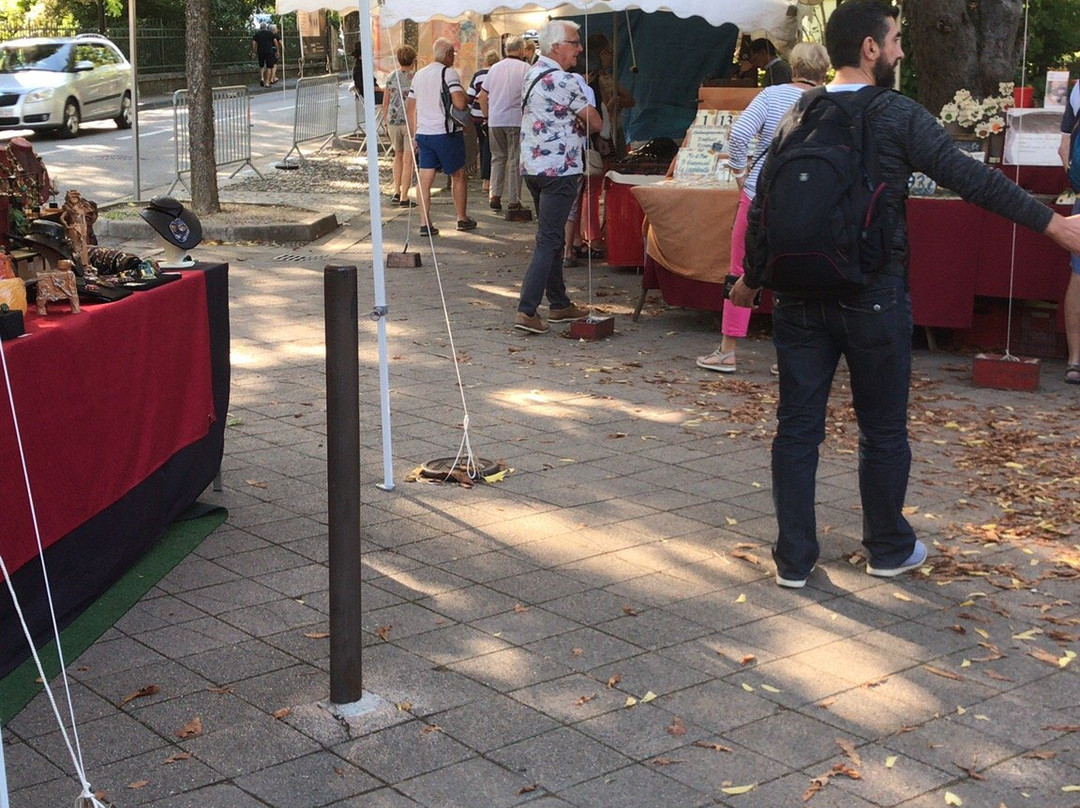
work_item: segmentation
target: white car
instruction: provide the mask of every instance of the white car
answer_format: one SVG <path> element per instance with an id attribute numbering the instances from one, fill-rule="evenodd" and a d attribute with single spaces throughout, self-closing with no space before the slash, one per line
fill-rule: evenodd
<path id="1" fill-rule="evenodd" d="M 99 35 L 82 34 L 75 37 L 13 39 L 0 44 L 0 129 L 52 130 L 64 137 L 73 137 L 78 134 L 82 121 L 112 119 L 121 130 L 132 126 L 132 73 L 130 63 L 112 42 Z"/>

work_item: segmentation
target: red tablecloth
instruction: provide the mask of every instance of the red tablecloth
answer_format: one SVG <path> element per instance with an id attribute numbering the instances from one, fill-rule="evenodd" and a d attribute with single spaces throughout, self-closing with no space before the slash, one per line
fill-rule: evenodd
<path id="1" fill-rule="evenodd" d="M 186 272 L 182 279 L 113 303 L 85 306 L 80 314 L 57 313 L 41 319 L 31 312 L 27 319 L 28 336 L 2 344 L 43 546 L 48 546 L 118 500 L 182 448 L 206 436 L 214 416 L 205 282 L 203 272 Z M 6 384 L 2 386 L 0 406 L 0 477 L 4 490 L 0 550 L 11 573 L 38 554 Z M 52 312 L 67 308 L 53 303 Z"/>

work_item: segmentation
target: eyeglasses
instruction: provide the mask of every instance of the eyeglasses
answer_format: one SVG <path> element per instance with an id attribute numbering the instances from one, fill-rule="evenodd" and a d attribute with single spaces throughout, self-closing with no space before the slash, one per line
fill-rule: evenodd
<path id="1" fill-rule="evenodd" d="M 577 40 L 565 40 L 561 41 L 561 44 L 569 44 L 573 46 L 581 47 L 581 39 Z"/>

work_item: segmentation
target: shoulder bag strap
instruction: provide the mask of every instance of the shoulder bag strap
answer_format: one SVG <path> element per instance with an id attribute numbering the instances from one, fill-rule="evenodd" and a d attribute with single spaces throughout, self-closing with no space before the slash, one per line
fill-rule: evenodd
<path id="1" fill-rule="evenodd" d="M 537 76 L 532 82 L 523 97 L 521 108 L 524 113 L 530 93 L 535 86 L 542 78 L 551 73 L 556 72 L 559 68 L 549 68 Z"/>

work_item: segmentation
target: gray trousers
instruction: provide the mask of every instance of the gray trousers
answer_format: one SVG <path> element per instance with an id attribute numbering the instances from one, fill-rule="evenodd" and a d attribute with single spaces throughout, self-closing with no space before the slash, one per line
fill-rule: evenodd
<path id="1" fill-rule="evenodd" d="M 491 154 L 490 197 L 503 199 L 509 204 L 520 203 L 522 178 L 520 172 L 520 127 L 489 127 L 489 143 Z"/>

